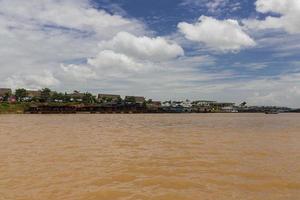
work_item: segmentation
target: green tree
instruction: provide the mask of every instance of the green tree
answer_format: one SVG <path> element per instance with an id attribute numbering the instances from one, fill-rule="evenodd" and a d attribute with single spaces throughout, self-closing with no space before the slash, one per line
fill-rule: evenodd
<path id="1" fill-rule="evenodd" d="M 5 93 L 4 97 L 3 95 L 3 101 L 6 102 L 8 101 L 10 96 L 12 96 L 8 93 Z"/>
<path id="2" fill-rule="evenodd" d="M 244 102 L 240 104 L 240 107 L 244 107 L 248 104 L 245 102 Z"/>
<path id="3" fill-rule="evenodd" d="M 19 89 L 16 89 L 15 93 L 16 99 L 16 100 L 20 102 L 24 100 L 25 97 L 27 97 L 27 93 L 25 89 L 23 88 Z"/>
<path id="4" fill-rule="evenodd" d="M 64 102 L 65 100 L 65 95 L 63 93 L 53 92 L 53 94 L 51 96 L 51 101 L 55 102 L 56 101 L 60 101 Z"/>
<path id="5" fill-rule="evenodd" d="M 128 97 L 125 99 L 126 103 L 134 103 L 132 104 L 136 103 L 136 99 L 133 97 Z"/>
<path id="6" fill-rule="evenodd" d="M 83 97 L 83 103 L 86 104 L 92 104 L 96 102 L 96 98 L 90 93 L 85 93 Z"/>
<path id="7" fill-rule="evenodd" d="M 43 90 L 42 88 L 41 95 L 41 101 L 44 102 L 49 102 L 51 99 L 51 90 L 48 88 L 44 88 Z"/>
<path id="8" fill-rule="evenodd" d="M 122 104 L 123 100 L 121 97 L 118 97 L 116 102 L 119 104 Z"/>
<path id="9" fill-rule="evenodd" d="M 110 97 L 109 96 L 106 100 L 106 102 L 112 102 L 114 100 Z"/>
<path id="10" fill-rule="evenodd" d="M 64 95 L 64 99 L 63 97 L 64 102 L 71 102 L 71 98 L 70 95 L 68 95 L 65 91 Z"/>

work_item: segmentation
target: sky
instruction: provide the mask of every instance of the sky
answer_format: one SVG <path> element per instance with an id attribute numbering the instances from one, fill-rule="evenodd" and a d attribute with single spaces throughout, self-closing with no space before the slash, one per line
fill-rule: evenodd
<path id="1" fill-rule="evenodd" d="M 300 107 L 300 0 L 294 0 L 33 0 L 29 1 L 11 0 L 0 0 L 0 87 L 39 89 L 46 87 L 59 91 L 68 91 L 79 90 L 85 92 L 143 96 L 157 100 L 213 100 L 238 103 L 245 101 L 250 105 L 266 105 Z"/>

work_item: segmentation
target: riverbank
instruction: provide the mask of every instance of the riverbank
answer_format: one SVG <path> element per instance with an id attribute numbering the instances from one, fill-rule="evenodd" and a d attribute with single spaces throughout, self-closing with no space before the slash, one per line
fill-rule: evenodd
<path id="1" fill-rule="evenodd" d="M 25 114 L 31 108 L 36 106 L 40 106 L 42 104 L 30 103 L 24 102 L 16 103 L 12 103 L 14 104 L 4 102 L 2 103 L 0 103 L 0 114 Z M 71 106 L 76 104 L 62 104 L 52 103 L 48 105 L 51 106 L 59 106 L 57 105 L 64 106 Z"/>
<path id="2" fill-rule="evenodd" d="M 0 114 L 22 114 L 26 112 L 24 111 L 30 107 L 30 104 L 26 103 L 8 104 L 10 103 L 0 103 Z"/>
<path id="3" fill-rule="evenodd" d="M 284 111 L 273 112 L 273 110 L 263 110 L 265 109 L 257 110 L 252 110 L 250 109 L 246 110 L 242 110 L 238 112 L 227 112 L 219 110 L 209 111 L 204 111 L 202 112 L 197 109 L 192 109 L 192 108 L 188 110 L 179 108 L 167 107 L 155 107 L 153 110 L 153 107 L 148 107 L 147 105 L 133 104 L 120 104 L 114 105 L 100 104 L 96 104 L 86 105 L 78 103 L 38 103 L 21 102 L 12 104 L 6 103 L 0 103 L 0 114 L 65 114 L 86 113 L 97 114 L 95 113 L 104 114 L 123 114 L 152 113 L 179 113 L 177 114 L 184 113 L 268 113 L 272 114 L 285 113 L 289 113 Z M 290 110 L 290 112 L 300 112 L 297 110 Z"/>

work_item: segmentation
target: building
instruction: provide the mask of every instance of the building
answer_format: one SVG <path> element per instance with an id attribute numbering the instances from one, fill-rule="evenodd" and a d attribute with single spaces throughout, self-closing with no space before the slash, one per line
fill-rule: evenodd
<path id="1" fill-rule="evenodd" d="M 106 94 L 98 94 L 98 101 L 105 102 L 118 102 L 121 98 L 121 96 L 120 95 Z"/>
<path id="2" fill-rule="evenodd" d="M 80 93 L 79 91 L 75 91 L 71 94 L 68 94 L 69 98 L 70 96 L 70 101 L 75 102 L 73 101 L 82 102 L 85 95 L 85 93 Z"/>
<path id="3" fill-rule="evenodd" d="M 135 96 L 126 96 L 125 99 L 126 102 L 137 103 L 138 104 L 142 104 L 146 102 L 146 101 L 145 97 Z"/>
<path id="4" fill-rule="evenodd" d="M 218 112 L 237 112 L 237 108 L 236 110 L 235 105 L 234 103 L 222 103 L 214 102 L 216 103 L 212 103 L 211 106 L 213 111 Z"/>
<path id="5" fill-rule="evenodd" d="M 161 101 L 153 101 L 152 100 L 151 105 L 158 107 L 161 107 L 162 104 Z"/>
<path id="6" fill-rule="evenodd" d="M 203 100 L 200 100 L 192 102 L 193 107 L 194 106 L 203 107 L 211 106 L 210 105 L 218 102 L 214 101 L 211 101 Z"/>
<path id="7" fill-rule="evenodd" d="M 5 97 L 6 95 L 11 96 L 12 94 L 12 90 L 9 88 L 0 88 L 0 97 Z"/>
<path id="8" fill-rule="evenodd" d="M 37 90 L 26 90 L 27 97 L 32 98 L 37 98 L 41 97 L 41 91 Z"/>
<path id="9" fill-rule="evenodd" d="M 148 102 L 147 105 L 146 105 L 149 112 L 160 112 L 162 103 L 159 101 L 152 101 L 152 100 Z"/>

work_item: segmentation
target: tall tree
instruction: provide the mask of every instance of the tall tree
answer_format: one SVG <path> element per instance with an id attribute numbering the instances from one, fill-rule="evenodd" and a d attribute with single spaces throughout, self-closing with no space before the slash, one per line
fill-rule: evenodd
<path id="1" fill-rule="evenodd" d="M 240 105 L 240 107 L 245 107 L 247 104 L 247 102 L 242 102 Z"/>
<path id="2" fill-rule="evenodd" d="M 86 104 L 92 104 L 96 102 L 96 98 L 90 93 L 85 93 L 83 97 L 83 103 Z"/>
<path id="3" fill-rule="evenodd" d="M 15 93 L 16 99 L 17 101 L 22 102 L 24 99 L 25 98 L 27 97 L 27 93 L 25 89 L 23 88 L 19 89 L 16 89 Z"/>
<path id="4" fill-rule="evenodd" d="M 42 88 L 41 95 L 41 101 L 44 102 L 49 102 L 51 99 L 51 90 L 48 88 L 44 88 L 43 90 Z"/>
<path id="5" fill-rule="evenodd" d="M 65 95 L 63 93 L 53 92 L 53 94 L 51 96 L 51 101 L 55 101 L 53 102 L 57 101 L 64 102 L 65 98 Z"/>
<path id="6" fill-rule="evenodd" d="M 8 102 L 11 95 L 9 93 L 5 93 L 4 97 L 3 95 L 3 100 L 4 102 Z"/>
<path id="7" fill-rule="evenodd" d="M 136 103 L 136 99 L 135 98 L 130 96 L 129 98 L 128 96 L 125 100 L 126 103 L 129 103 L 132 104 L 130 103 L 135 104 Z"/>

